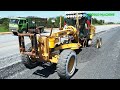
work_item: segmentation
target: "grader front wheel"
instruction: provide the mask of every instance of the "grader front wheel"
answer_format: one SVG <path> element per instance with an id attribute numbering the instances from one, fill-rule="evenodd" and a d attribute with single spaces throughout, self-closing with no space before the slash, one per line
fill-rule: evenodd
<path id="1" fill-rule="evenodd" d="M 68 50 L 63 50 L 60 55 L 60 56 L 57 66 L 57 72 L 60 78 L 65 79 L 70 79 L 74 73 L 76 68 L 77 61 L 76 54 L 73 50 L 67 49 Z"/>

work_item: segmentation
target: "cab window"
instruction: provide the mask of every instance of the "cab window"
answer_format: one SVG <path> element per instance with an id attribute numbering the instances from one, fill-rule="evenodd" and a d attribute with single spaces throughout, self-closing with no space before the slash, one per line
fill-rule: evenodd
<path id="1" fill-rule="evenodd" d="M 26 24 L 26 20 L 24 20 L 23 23 Z"/>
<path id="2" fill-rule="evenodd" d="M 26 20 L 20 20 L 19 24 L 26 24 Z"/>
<path id="3" fill-rule="evenodd" d="M 20 19 L 19 24 L 23 24 L 23 22 L 25 21 L 21 20 Z"/>

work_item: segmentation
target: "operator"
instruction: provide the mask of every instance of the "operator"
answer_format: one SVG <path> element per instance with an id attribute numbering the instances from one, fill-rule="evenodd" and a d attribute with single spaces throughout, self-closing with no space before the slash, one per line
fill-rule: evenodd
<path id="1" fill-rule="evenodd" d="M 65 20 L 64 22 L 64 29 L 66 29 L 68 25 L 67 24 Z"/>
<path id="2" fill-rule="evenodd" d="M 87 27 L 88 28 L 86 28 L 88 32 L 87 32 L 89 35 L 90 28 L 90 24 L 91 26 L 90 20 L 88 20 L 86 21 Z"/>

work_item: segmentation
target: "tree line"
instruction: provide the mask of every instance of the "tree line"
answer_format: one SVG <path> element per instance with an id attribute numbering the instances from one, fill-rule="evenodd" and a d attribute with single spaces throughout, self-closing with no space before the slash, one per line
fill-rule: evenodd
<path id="1" fill-rule="evenodd" d="M 58 28 L 60 25 L 60 16 L 56 17 L 55 16 L 54 20 L 55 20 L 54 26 L 53 24 L 51 20 L 52 20 L 53 18 L 48 18 L 47 22 L 46 27 L 50 28 L 52 26 L 52 24 L 54 28 Z M 9 28 L 9 18 L 1 18 L 0 21 L 0 26 L 4 26 L 5 28 Z M 92 18 L 92 24 L 95 25 L 96 24 L 101 25 L 105 24 L 105 21 L 103 20 L 97 20 L 96 18 Z M 61 20 L 61 27 L 65 26 L 64 25 L 64 21 L 65 19 L 62 15 Z M 114 24 L 114 22 L 109 22 L 111 23 L 106 23 L 109 24 Z"/>
<path id="2" fill-rule="evenodd" d="M 105 21 L 103 20 L 97 20 L 96 18 L 92 18 L 92 22 L 93 26 L 95 24 L 101 25 L 105 24 Z"/>

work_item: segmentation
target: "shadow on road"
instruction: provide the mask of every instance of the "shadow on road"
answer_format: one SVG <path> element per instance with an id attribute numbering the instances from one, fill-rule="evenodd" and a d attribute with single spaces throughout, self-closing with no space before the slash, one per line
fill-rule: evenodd
<path id="1" fill-rule="evenodd" d="M 76 49 L 75 51 L 77 55 L 83 50 L 81 49 Z"/>
<path id="2" fill-rule="evenodd" d="M 56 65 L 54 64 L 50 65 L 51 66 L 47 65 L 42 65 L 43 69 L 39 70 L 41 69 L 36 70 L 33 74 L 36 75 L 41 76 L 46 78 L 50 76 L 48 75 L 54 74 L 56 71 Z M 73 75 L 73 76 L 77 73 L 78 69 L 76 69 Z M 60 77 L 59 79 L 61 79 Z"/>
<path id="3" fill-rule="evenodd" d="M 55 72 L 56 68 L 56 66 L 57 65 L 53 64 L 49 66 L 50 65 L 44 65 L 44 64 L 39 67 L 43 66 L 42 67 L 44 68 L 40 70 L 37 70 L 32 74 L 37 75 L 38 75 L 46 78 L 50 75 L 55 73 L 56 71 Z"/>
<path id="4" fill-rule="evenodd" d="M 97 48 L 91 47 L 87 47 L 83 49 L 76 50 L 78 61 L 78 63 L 84 63 L 93 59 L 96 55 L 97 54 L 99 54 L 97 52 L 99 51 L 95 49 Z M 36 75 L 41 76 L 46 78 L 50 76 L 50 75 L 55 73 L 56 71 L 56 64 L 50 64 L 52 65 L 46 64 L 40 64 L 40 68 L 41 67 L 43 68 L 41 69 L 36 70 L 33 74 Z M 77 68 L 74 74 L 76 74 L 78 70 Z M 60 77 L 59 79 L 61 79 Z"/>

